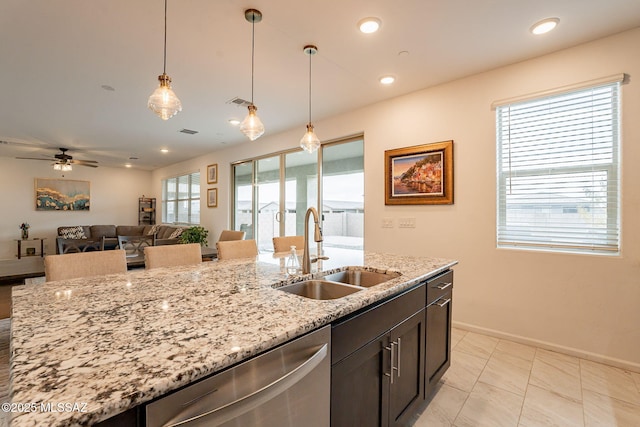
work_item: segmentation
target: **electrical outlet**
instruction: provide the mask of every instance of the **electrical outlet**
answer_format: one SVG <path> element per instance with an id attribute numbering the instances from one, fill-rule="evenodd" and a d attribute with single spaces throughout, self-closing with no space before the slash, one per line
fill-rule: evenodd
<path id="1" fill-rule="evenodd" d="M 384 217 L 382 220 L 382 228 L 393 228 L 393 219 L 388 217 Z"/>
<path id="2" fill-rule="evenodd" d="M 399 218 L 398 222 L 399 224 L 399 228 L 415 228 L 416 226 L 416 218 Z"/>

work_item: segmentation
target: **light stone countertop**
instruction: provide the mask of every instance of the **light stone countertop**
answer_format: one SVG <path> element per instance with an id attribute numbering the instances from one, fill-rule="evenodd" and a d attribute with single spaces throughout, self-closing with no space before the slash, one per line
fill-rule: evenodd
<path id="1" fill-rule="evenodd" d="M 352 312 L 410 287 L 455 265 L 458 261 L 355 251 L 324 249 L 331 259 L 318 267 L 322 272 L 335 271 L 345 266 L 363 266 L 367 269 L 401 272 L 400 277 L 339 299 L 322 301 L 308 299 L 283 292 L 274 288 L 309 276 L 288 277 L 284 272 L 284 259 L 268 253 L 253 259 L 205 262 L 198 266 L 133 271 L 123 274 L 21 286 L 13 289 L 10 390 L 12 403 L 39 403 L 63 404 L 86 403 L 86 411 L 12 413 L 12 426 L 54 426 L 89 425 L 108 418 L 331 322 Z"/>

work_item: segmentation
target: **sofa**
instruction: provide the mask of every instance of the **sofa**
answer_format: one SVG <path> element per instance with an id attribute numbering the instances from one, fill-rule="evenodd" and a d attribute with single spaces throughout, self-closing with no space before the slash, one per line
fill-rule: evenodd
<path id="1" fill-rule="evenodd" d="M 105 250 L 118 248 L 118 236 L 129 236 L 156 235 L 156 245 L 166 245 L 179 243 L 179 238 L 182 232 L 189 227 L 169 224 L 157 224 L 155 225 L 141 225 L 131 226 L 123 225 L 119 226 L 113 225 L 69 226 L 64 226 L 58 227 L 57 232 L 58 237 L 69 239 L 86 239 L 90 241 L 96 241 L 101 240 L 104 236 L 104 248 Z"/>

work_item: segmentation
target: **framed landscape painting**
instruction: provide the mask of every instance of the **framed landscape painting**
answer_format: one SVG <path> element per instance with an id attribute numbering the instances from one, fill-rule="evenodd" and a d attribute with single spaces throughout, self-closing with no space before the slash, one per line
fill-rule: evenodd
<path id="1" fill-rule="evenodd" d="M 385 151 L 385 205 L 440 204 L 453 204 L 453 141 L 441 142 Z"/>
<path id="2" fill-rule="evenodd" d="M 84 181 L 60 179 L 35 178 L 35 193 L 36 211 L 90 211 L 90 181 Z"/>

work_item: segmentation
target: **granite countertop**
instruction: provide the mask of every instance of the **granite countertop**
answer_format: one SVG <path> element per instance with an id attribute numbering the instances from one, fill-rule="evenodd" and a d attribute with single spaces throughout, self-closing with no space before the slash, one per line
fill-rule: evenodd
<path id="1" fill-rule="evenodd" d="M 274 288 L 309 276 L 288 277 L 284 271 L 284 258 L 261 254 L 257 259 L 207 262 L 197 266 L 134 271 L 123 274 L 22 286 L 13 289 L 11 340 L 11 402 L 18 404 L 68 404 L 71 412 L 44 412 L 39 409 L 31 412 L 12 414 L 12 426 L 89 425 L 108 418 L 333 321 L 367 305 L 399 292 L 454 265 L 457 261 L 435 258 L 421 258 L 387 254 L 326 249 L 330 259 L 318 267 L 322 271 L 334 271 L 348 265 L 402 273 L 400 277 L 339 299 L 322 301 L 308 299 L 280 291 Z"/>

